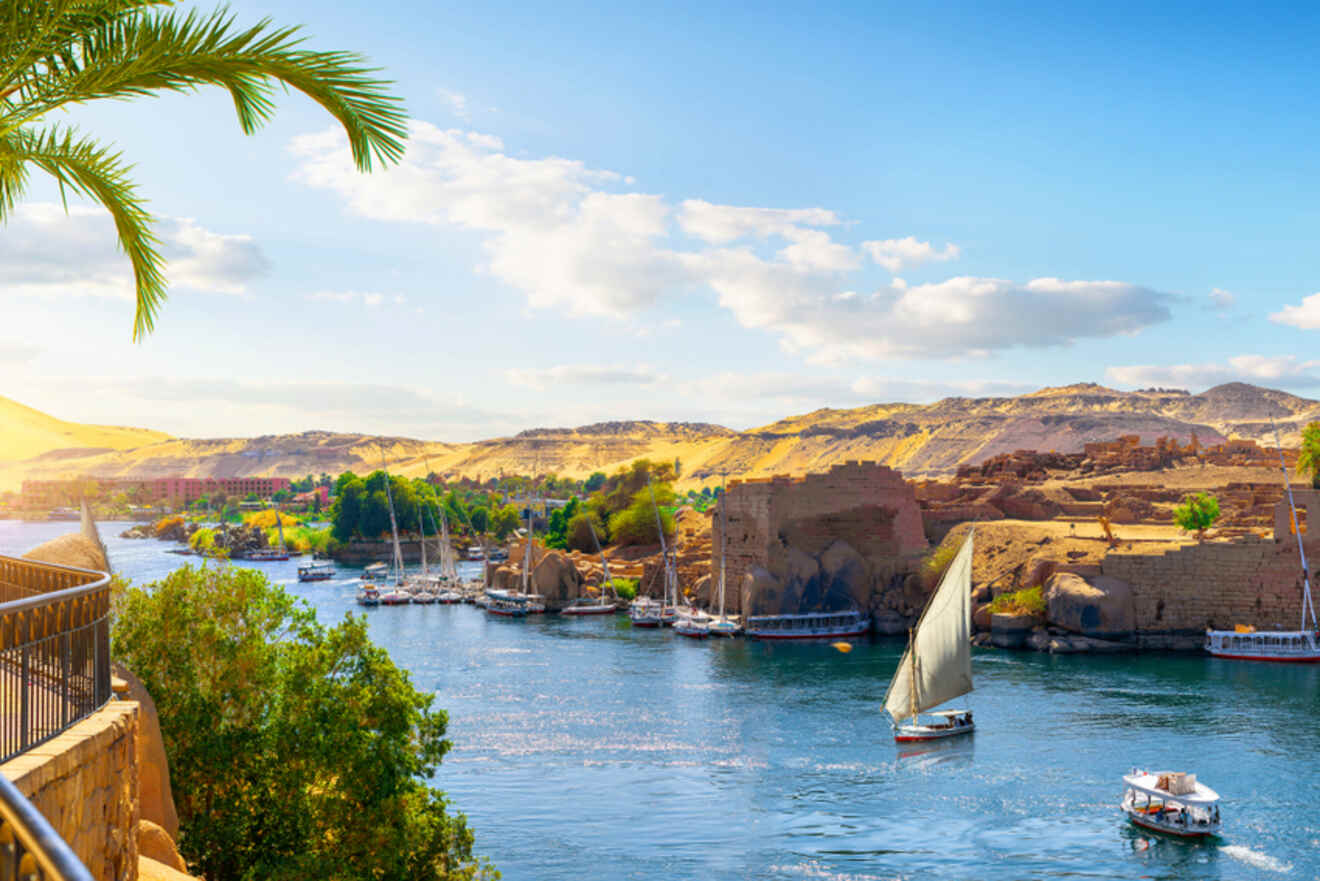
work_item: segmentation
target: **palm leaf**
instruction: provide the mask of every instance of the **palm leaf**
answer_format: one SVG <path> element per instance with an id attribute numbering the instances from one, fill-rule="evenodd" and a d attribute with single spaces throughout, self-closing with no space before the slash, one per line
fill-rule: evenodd
<path id="1" fill-rule="evenodd" d="M 3 197 L 7 202 L 12 194 L 21 193 L 27 165 L 34 165 L 55 178 L 63 192 L 70 191 L 97 201 L 109 211 L 115 223 L 119 243 L 132 264 L 137 292 L 133 339 L 137 341 L 153 330 L 158 311 L 166 296 L 164 261 L 158 250 L 159 241 L 151 230 L 152 219 L 129 176 L 131 169 L 119 155 L 87 138 L 78 137 L 73 128 L 58 127 L 49 129 L 20 129 L 0 137 L 0 187 L 4 187 Z"/>

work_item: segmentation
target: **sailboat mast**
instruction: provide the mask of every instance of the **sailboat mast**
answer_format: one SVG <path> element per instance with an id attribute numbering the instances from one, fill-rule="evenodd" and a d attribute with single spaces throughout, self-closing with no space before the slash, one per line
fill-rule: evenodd
<path id="1" fill-rule="evenodd" d="M 603 606 L 605 600 L 605 586 L 610 585 L 613 590 L 612 580 L 608 568 L 608 563 L 591 521 L 589 513 L 586 518 L 593 540 L 601 559 L 603 574 L 603 582 L 601 588 L 600 601 Z M 616 601 L 618 597 L 616 590 L 615 592 Z"/>
<path id="2" fill-rule="evenodd" d="M 397 523 L 393 503 L 390 477 L 387 468 L 384 450 L 382 446 L 381 450 L 382 460 L 382 468 L 385 478 L 385 483 L 392 535 L 394 565 L 395 563 L 395 581 L 396 585 L 400 584 L 403 573 L 403 566 L 402 555 L 399 540 Z"/>
<path id="3" fill-rule="evenodd" d="M 421 502 L 419 499 L 417 509 L 420 541 L 421 567 L 423 578 L 429 574 L 428 562 L 425 547 L 425 534 L 423 510 Z"/>
<path id="4" fill-rule="evenodd" d="M 1276 438 L 1276 444 L 1279 454 L 1281 470 L 1289 503 L 1291 520 L 1297 543 L 1303 577 L 1304 589 L 1300 629 L 1305 630 L 1309 610 L 1312 627 L 1316 628 L 1316 618 L 1309 580 L 1309 572 L 1304 550 L 1301 532 L 1301 524 L 1298 519 L 1290 482 L 1288 477 L 1286 463 L 1283 456 L 1280 437 L 1276 423 L 1271 419 L 1272 428 Z"/>
<path id="5" fill-rule="evenodd" d="M 672 581 L 668 549 L 665 541 L 662 518 L 661 518 L 652 483 L 648 475 L 648 487 L 656 519 L 658 533 L 662 549 L 662 559 L 664 567 L 664 593 L 662 601 L 662 611 L 668 604 L 669 594 Z M 673 586 L 675 592 L 674 605 L 677 606 L 677 591 L 675 582 Z"/>
<path id="6" fill-rule="evenodd" d="M 909 634 L 910 641 L 909 650 L 909 687 L 910 709 L 913 724 L 915 724 L 918 715 L 917 704 L 917 685 L 916 672 L 917 658 L 915 644 L 914 630 L 910 629 Z"/>

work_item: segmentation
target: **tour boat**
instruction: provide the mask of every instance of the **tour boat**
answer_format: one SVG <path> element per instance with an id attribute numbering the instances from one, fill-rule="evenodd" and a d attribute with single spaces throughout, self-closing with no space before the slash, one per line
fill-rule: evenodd
<path id="1" fill-rule="evenodd" d="M 712 619 L 708 614 L 699 610 L 690 610 L 684 614 L 679 614 L 673 626 L 675 633 L 688 638 L 703 639 L 710 635 L 709 627 Z"/>
<path id="2" fill-rule="evenodd" d="M 356 600 L 359 605 L 368 606 L 378 606 L 380 603 L 380 593 L 378 589 L 370 584 L 363 584 L 357 594 Z"/>
<path id="3" fill-rule="evenodd" d="M 401 587 L 396 587 L 393 589 L 385 591 L 380 594 L 380 603 L 383 605 L 400 605 L 412 603 L 413 598 L 411 593 Z"/>
<path id="4" fill-rule="evenodd" d="M 361 576 L 362 581 L 382 582 L 387 579 L 389 572 L 389 565 L 383 562 L 371 563 L 365 567 Z"/>
<path id="5" fill-rule="evenodd" d="M 332 579 L 336 572 L 334 564 L 328 561 L 314 561 L 310 563 L 299 565 L 297 571 L 297 577 L 299 582 L 308 582 L 328 580 Z"/>
<path id="6" fill-rule="evenodd" d="M 272 561 L 286 561 L 290 559 L 290 555 L 287 551 L 280 548 L 259 548 L 248 552 L 245 556 L 245 560 L 254 561 L 265 562 Z"/>
<path id="7" fill-rule="evenodd" d="M 1261 631 L 1249 626 L 1240 626 L 1232 630 L 1207 630 L 1205 648 L 1213 656 L 1229 659 L 1297 663 L 1320 663 L 1320 630 L 1312 597 L 1307 562 L 1304 550 L 1300 525 L 1276 424 L 1274 428 L 1285 488 L 1290 508 L 1291 527 L 1296 537 L 1301 569 L 1303 589 L 1300 628 L 1296 630 Z"/>
<path id="8" fill-rule="evenodd" d="M 947 710 L 929 713 L 935 707 L 973 690 L 970 649 L 971 627 L 971 577 L 973 554 L 973 536 L 970 532 L 927 603 L 915 628 L 911 631 L 909 644 L 891 680 L 883 708 L 890 716 L 896 742 L 908 742 L 934 740 L 972 733 L 975 728 L 971 710 Z"/>
<path id="9" fill-rule="evenodd" d="M 1123 778 L 1126 787 L 1120 807 L 1132 823 L 1146 829 L 1186 838 L 1203 838 L 1218 834 L 1221 824 L 1218 804 L 1220 797 L 1215 791 L 1197 781 L 1194 774 L 1171 772 L 1150 772 L 1135 769 Z"/>
<path id="10" fill-rule="evenodd" d="M 870 630 L 870 620 L 857 609 L 838 611 L 773 615 L 746 616 L 744 630 L 748 637 L 767 640 L 848 638 L 862 636 Z"/>

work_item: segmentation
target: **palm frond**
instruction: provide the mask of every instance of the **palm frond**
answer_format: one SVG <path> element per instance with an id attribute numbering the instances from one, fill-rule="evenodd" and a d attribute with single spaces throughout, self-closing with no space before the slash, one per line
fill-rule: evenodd
<path id="1" fill-rule="evenodd" d="M 7 177 L 21 184 L 26 180 L 23 166 L 34 165 L 54 177 L 63 191 L 69 190 L 97 201 L 109 211 L 115 223 L 119 244 L 131 261 L 135 278 L 136 300 L 133 338 L 136 342 L 153 329 L 157 313 L 166 297 L 164 260 L 158 250 L 159 241 L 152 231 L 152 219 L 129 176 L 131 167 L 124 163 L 121 156 L 66 127 L 55 127 L 47 129 L 21 129 L 0 136 L 0 187 Z"/>
<path id="2" fill-rule="evenodd" d="M 0 94 L 8 96 L 13 88 L 11 81 L 22 71 L 46 57 L 59 52 L 88 30 L 131 12 L 154 6 L 170 5 L 174 0 L 9 0 L 0 4 L 0 85 Z"/>
<path id="3" fill-rule="evenodd" d="M 217 85 L 230 91 L 242 129 L 249 134 L 272 116 L 271 86 L 278 81 L 312 98 L 338 120 L 347 133 L 356 165 L 365 172 L 376 162 L 395 162 L 403 155 L 407 118 L 400 101 L 387 93 L 388 82 L 374 76 L 379 72 L 354 53 L 313 51 L 302 48 L 303 36 L 299 28 L 275 28 L 267 19 L 248 29 L 238 29 L 226 8 L 206 16 L 172 11 L 133 11 L 98 22 L 65 47 L 52 52 L 11 80 L 18 96 L 13 112 L 0 119 L 0 134 L 18 128 L 59 107 L 98 99 L 142 96 L 162 91 L 183 91 L 206 85 Z"/>

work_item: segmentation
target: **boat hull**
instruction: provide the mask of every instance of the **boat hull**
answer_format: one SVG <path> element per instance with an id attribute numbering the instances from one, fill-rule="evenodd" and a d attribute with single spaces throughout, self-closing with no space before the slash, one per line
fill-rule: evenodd
<path id="1" fill-rule="evenodd" d="M 1195 829 L 1174 827 L 1154 819 L 1138 810 L 1123 807 L 1124 812 L 1132 824 L 1144 829 L 1181 838 L 1192 839 L 1204 839 L 1218 834 L 1218 826 Z"/>
<path id="2" fill-rule="evenodd" d="M 975 729 L 975 723 L 969 723 L 968 725 L 951 728 L 931 728 L 927 726 L 915 726 L 905 725 L 897 727 L 894 737 L 895 741 L 900 743 L 934 741 L 961 736 L 973 733 Z"/>
<path id="3" fill-rule="evenodd" d="M 1211 656 L 1224 659 L 1278 663 L 1303 664 L 1309 664 L 1320 663 L 1320 654 L 1311 654 L 1296 656 L 1261 655 L 1242 653 L 1231 653 L 1213 650 L 1208 651 Z"/>
<path id="4" fill-rule="evenodd" d="M 297 580 L 300 582 L 312 582 L 332 580 L 334 576 L 332 572 L 325 574 L 321 574 L 307 575 L 299 574 Z"/>
<path id="5" fill-rule="evenodd" d="M 525 617 L 528 613 L 524 610 L 520 610 L 500 609 L 489 606 L 485 608 L 488 614 L 504 617 L 508 617 L 512 618 L 519 617 Z"/>
<path id="6" fill-rule="evenodd" d="M 829 632 L 805 632 L 801 633 L 781 632 L 746 631 L 747 637 L 763 640 L 815 640 L 849 638 L 855 638 L 863 636 L 868 632 L 869 626 L 861 625 L 855 628 L 841 629 Z"/>
<path id="7" fill-rule="evenodd" d="M 614 605 L 605 605 L 603 606 L 570 606 L 560 610 L 560 614 L 572 616 L 584 616 L 613 614 L 615 610 Z"/>
<path id="8" fill-rule="evenodd" d="M 706 639 L 710 634 L 706 628 L 692 628 L 680 626 L 674 626 L 675 633 L 681 636 L 693 639 Z"/>

